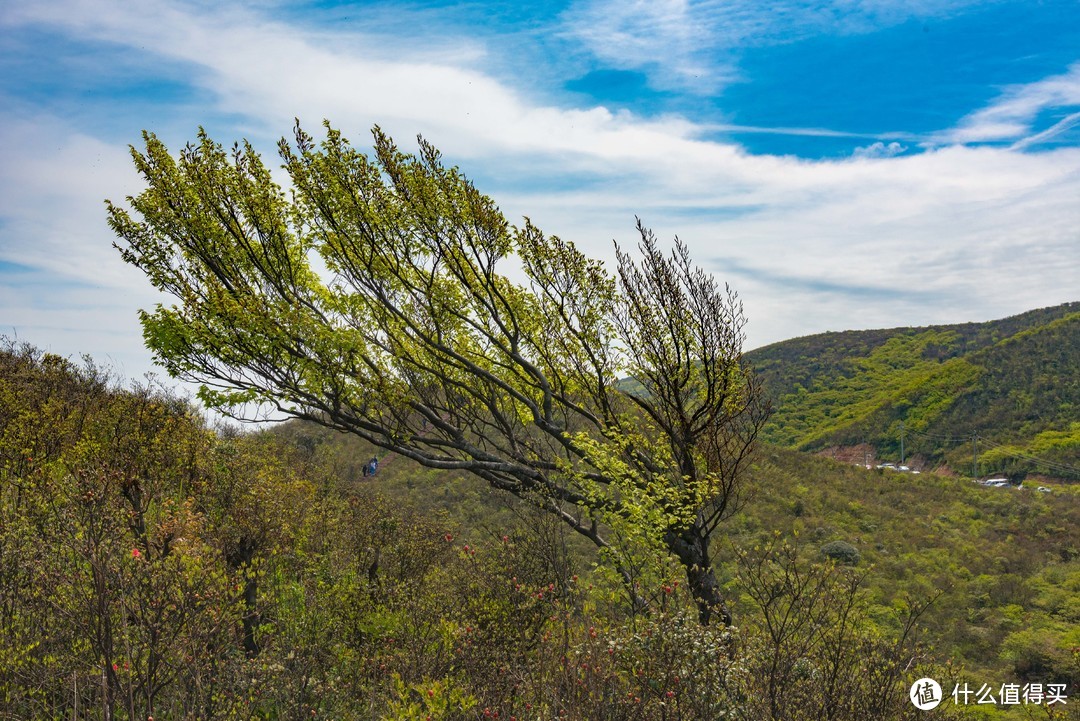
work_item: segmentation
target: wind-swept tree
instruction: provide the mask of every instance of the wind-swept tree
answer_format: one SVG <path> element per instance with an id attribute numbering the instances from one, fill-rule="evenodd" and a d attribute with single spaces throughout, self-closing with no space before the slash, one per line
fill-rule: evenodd
<path id="1" fill-rule="evenodd" d="M 125 209 L 108 202 L 109 219 L 123 257 L 178 302 L 141 314 L 146 343 L 171 375 L 203 384 L 200 398 L 211 407 L 236 415 L 255 402 L 352 434 L 432 468 L 468 470 L 491 485 L 547 510 L 606 552 L 636 599 L 626 553 L 629 544 L 673 555 L 684 567 L 702 622 L 731 620 L 713 573 L 711 538 L 743 498 L 743 477 L 768 407 L 758 386 L 740 360 L 745 320 L 738 297 L 692 263 L 683 243 L 668 255 L 639 221 L 640 258 L 619 249 L 617 274 L 529 222 L 511 226 L 498 208 L 421 138 L 418 155 L 403 153 L 376 127 L 373 158 L 359 151 L 327 124 L 327 138 L 318 144 L 297 125 L 293 141 L 278 144 L 292 187 L 285 193 L 248 142 L 226 151 L 203 132 L 175 158 L 153 134 L 144 133 L 145 153 L 132 148 L 134 163 L 148 185 Z"/>

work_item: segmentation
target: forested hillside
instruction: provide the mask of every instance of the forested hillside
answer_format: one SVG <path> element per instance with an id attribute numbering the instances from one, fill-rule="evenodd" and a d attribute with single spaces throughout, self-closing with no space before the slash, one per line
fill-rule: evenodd
<path id="1" fill-rule="evenodd" d="M 970 676 L 980 681 L 1026 681 L 1054 676 L 1078 688 L 1080 674 L 1080 487 L 1056 486 L 1053 494 L 1038 493 L 1032 488 L 985 488 L 965 479 L 870 470 L 805 453 L 772 449 L 763 452 L 757 477 L 757 497 L 736 520 L 731 530 L 734 545 L 744 547 L 775 533 L 852 562 L 866 574 L 866 587 L 875 620 L 886 627 L 895 622 L 895 610 L 921 600 L 936 599 L 921 619 L 925 637 L 936 651 L 965 666 Z M 735 582 L 731 591 L 743 594 Z"/>
<path id="2" fill-rule="evenodd" d="M 818 558 L 830 553 L 860 575 L 869 625 L 895 634 L 907 611 L 933 600 L 919 620 L 918 636 L 933 647 L 938 658 L 965 667 L 966 678 L 983 682 L 995 679 L 1025 682 L 1054 678 L 1075 686 L 1080 683 L 1080 487 L 1056 485 L 1052 494 L 1037 493 L 1033 488 L 986 489 L 965 479 L 870 470 L 797 451 L 764 448 L 753 473 L 754 497 L 727 527 L 725 561 L 720 568 L 740 619 L 760 619 L 737 557 L 751 549 L 789 543 Z M 350 459 L 367 459 L 375 450 L 359 441 L 306 424 L 289 423 L 274 431 L 348 475 L 355 484 L 378 489 L 399 502 L 419 504 L 432 514 L 445 509 L 462 522 L 462 532 L 481 535 L 513 518 L 513 512 L 483 484 L 464 475 L 426 471 L 402 459 L 388 458 L 375 478 L 363 478 L 359 468 L 350 468 Z M 587 563 L 589 548 L 569 539 L 568 552 Z"/>
<path id="3" fill-rule="evenodd" d="M 770 443 L 805 450 L 866 444 L 876 450 L 877 458 L 898 461 L 902 450 L 928 468 L 942 466 L 969 475 L 1007 474 L 1019 478 L 1027 474 L 1075 480 L 1080 477 L 1080 303 L 1070 303 L 988 323 L 820 334 L 775 344 L 746 354 L 774 400 L 775 414 L 764 435 Z"/>
<path id="4" fill-rule="evenodd" d="M 680 719 L 908 718 L 913 714 L 906 690 L 921 674 L 954 677 L 912 634 L 914 615 L 899 608 L 884 615 L 858 590 L 866 584 L 854 568 L 825 562 L 815 547 L 792 552 L 783 540 L 726 553 L 725 570 L 738 569 L 740 626 L 702 625 L 676 565 L 639 559 L 634 599 L 618 580 L 566 545 L 564 526 L 522 504 L 477 525 L 459 522 L 463 498 L 437 493 L 445 479 L 428 475 L 409 487 L 415 468 L 386 458 L 378 476 L 340 479 L 356 459 L 301 433 L 293 444 L 273 434 L 208 429 L 194 409 L 157 388 L 120 386 L 98 368 L 10 344 L 0 350 L 0 718 L 41 720 L 256 719 Z M 392 470 L 407 490 L 388 502 L 376 491 L 391 479 Z M 780 612 L 791 619 L 778 634 L 769 631 Z M 944 707 L 925 718 L 954 718 L 958 709 Z"/>
<path id="5" fill-rule="evenodd" d="M 613 719 L 732 719 L 1077 718 L 1080 705 L 944 705 L 919 713 L 907 700 L 908 686 L 921 675 L 937 678 L 948 693 L 956 684 L 1058 687 L 1071 696 L 1080 683 L 1080 487 L 1051 483 L 1054 492 L 977 486 L 962 478 L 871 471 L 802 452 L 764 446 L 754 460 L 745 505 L 723 527 L 715 567 L 736 620 L 735 627 L 701 626 L 677 566 L 640 559 L 639 606 L 587 545 L 556 522 L 464 473 L 425 469 L 346 434 L 295 421 L 253 432 L 209 427 L 196 410 L 159 388 L 123 385 L 89 361 L 80 364 L 8 342 L 0 351 L 0 717 L 35 719 Z M 887 396 L 880 386 L 908 394 L 906 422 L 961 423 L 965 404 L 933 404 L 914 381 L 931 376 L 930 389 L 961 389 L 971 408 L 996 408 L 1034 438 L 1050 439 L 1060 413 L 1025 414 L 1048 405 L 1044 397 L 1000 403 L 1022 373 L 1030 386 L 1074 393 L 1056 373 L 1075 362 L 1076 311 L 1071 308 L 1010 321 L 1008 338 L 984 326 L 845 337 L 835 362 L 864 371 L 844 376 L 827 363 L 816 367 L 838 387 Z M 1042 348 L 1041 362 L 995 374 L 1020 356 Z M 772 377 L 801 368 L 778 359 Z M 374 477 L 362 471 L 372 455 L 381 461 Z"/>

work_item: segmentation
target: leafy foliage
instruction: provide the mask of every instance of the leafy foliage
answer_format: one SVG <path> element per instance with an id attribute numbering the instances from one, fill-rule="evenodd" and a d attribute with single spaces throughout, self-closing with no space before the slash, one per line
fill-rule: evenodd
<path id="1" fill-rule="evenodd" d="M 852 624 L 828 624 L 828 633 L 764 634 L 770 611 L 747 606 L 745 627 L 701 626 L 694 600 L 674 573 L 657 585 L 638 588 L 650 606 L 643 616 L 617 580 L 595 570 L 568 542 L 565 524 L 525 503 L 515 504 L 517 523 L 501 535 L 461 529 L 444 513 L 378 497 L 362 480 L 336 481 L 334 455 L 302 432 L 245 435 L 207 429 L 185 404 L 151 388 L 118 389 L 102 371 L 10 344 L 0 355 L 0 392 L 8 399 L 0 427 L 3 481 L 0 493 L 0 712 L 13 718 L 86 719 L 545 718 L 630 720 L 795 718 L 822 719 L 902 718 L 910 712 L 905 690 L 913 675 L 931 671 L 926 651 L 904 635 L 887 638 L 859 619 L 869 608 L 855 592 L 862 580 L 782 553 L 739 554 L 747 589 L 770 588 L 776 573 L 795 580 L 775 599 L 813 620 L 849 618 Z M 407 478 L 417 467 L 390 460 L 378 482 Z M 838 675 L 859 668 L 853 683 L 823 688 L 816 673 Z M 781 686 L 765 684 L 764 668 L 784 673 Z M 1019 636 L 1010 647 L 1022 656 L 1029 647 Z"/>

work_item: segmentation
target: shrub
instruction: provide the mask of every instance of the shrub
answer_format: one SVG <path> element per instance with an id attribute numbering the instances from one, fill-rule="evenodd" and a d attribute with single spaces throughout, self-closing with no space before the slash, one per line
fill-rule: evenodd
<path id="1" fill-rule="evenodd" d="M 859 551 L 851 544 L 847 542 L 838 540 L 828 543 L 821 547 L 821 554 L 841 564 L 854 566 L 858 564 L 861 558 Z"/>

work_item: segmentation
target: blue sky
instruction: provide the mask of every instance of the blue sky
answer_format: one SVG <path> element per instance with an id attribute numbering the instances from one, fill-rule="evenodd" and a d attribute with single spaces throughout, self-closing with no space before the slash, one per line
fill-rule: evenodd
<path id="1" fill-rule="evenodd" d="M 362 146 L 377 123 L 409 147 L 420 132 L 498 202 L 514 223 L 526 214 L 547 231 L 575 241 L 590 254 L 611 260 L 613 240 L 632 244 L 635 214 L 662 238 L 682 237 L 697 261 L 740 292 L 750 319 L 749 346 L 822 331 L 987 320 L 1080 297 L 1080 3 L 1069 1 L 838 0 L 823 2 L 573 0 L 559 3 L 325 2 L 170 0 L 45 0 L 0 7 L 0 301 L 0 331 L 64 355 L 90 353 L 133 378 L 151 369 L 135 313 L 159 300 L 112 248 L 102 203 L 140 190 L 125 148 L 147 128 L 178 149 L 203 125 L 223 144 L 246 136 L 268 154 L 296 117 L 313 130 L 326 117 Z"/>

